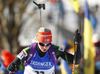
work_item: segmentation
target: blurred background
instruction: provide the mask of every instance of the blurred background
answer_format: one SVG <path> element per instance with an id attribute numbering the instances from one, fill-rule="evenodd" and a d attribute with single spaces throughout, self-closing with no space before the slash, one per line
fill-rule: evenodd
<path id="1" fill-rule="evenodd" d="M 60 44 L 61 46 L 63 41 L 68 39 L 74 41 L 73 38 L 76 30 L 79 29 L 79 31 L 83 37 L 84 22 L 85 1 L 86 0 L 0 0 L 0 52 L 4 50 L 6 50 L 13 54 L 15 57 L 19 52 L 21 48 L 22 51 L 22 47 L 25 47 L 31 44 L 33 39 L 35 38 L 36 34 L 38 29 L 42 26 L 46 27 L 52 30 L 53 38 L 52 43 L 53 43 L 60 46 Z M 93 43 L 99 42 L 100 36 L 99 38 L 100 30 L 100 1 L 98 0 L 87 0 L 89 6 L 90 14 L 90 20 L 92 27 L 92 35 L 93 37 L 92 37 Z M 40 10 L 33 2 L 34 1 L 39 4 L 45 4 L 45 9 L 41 8 Z M 84 47 L 83 42 L 83 38 L 82 39 L 81 46 L 81 51 L 83 57 Z M 77 1 L 75 4 L 74 1 Z M 41 15 L 41 19 L 40 17 Z"/>

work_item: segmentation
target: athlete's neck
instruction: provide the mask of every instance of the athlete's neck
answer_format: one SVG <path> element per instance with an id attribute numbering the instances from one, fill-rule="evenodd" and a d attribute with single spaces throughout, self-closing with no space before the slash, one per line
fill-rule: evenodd
<path id="1" fill-rule="evenodd" d="M 40 57 L 44 57 L 46 53 L 47 52 L 42 52 L 39 48 L 37 44 L 37 50 Z"/>

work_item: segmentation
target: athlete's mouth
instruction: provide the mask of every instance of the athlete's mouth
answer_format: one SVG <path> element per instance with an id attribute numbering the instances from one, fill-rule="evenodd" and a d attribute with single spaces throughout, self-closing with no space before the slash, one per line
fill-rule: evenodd
<path id="1" fill-rule="evenodd" d="M 43 49 L 43 52 L 46 52 L 46 49 Z"/>

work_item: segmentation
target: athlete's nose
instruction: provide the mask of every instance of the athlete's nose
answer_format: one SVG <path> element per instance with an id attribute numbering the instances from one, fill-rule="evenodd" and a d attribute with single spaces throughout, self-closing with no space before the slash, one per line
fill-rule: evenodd
<path id="1" fill-rule="evenodd" d="M 46 48 L 46 46 L 43 47 Z"/>

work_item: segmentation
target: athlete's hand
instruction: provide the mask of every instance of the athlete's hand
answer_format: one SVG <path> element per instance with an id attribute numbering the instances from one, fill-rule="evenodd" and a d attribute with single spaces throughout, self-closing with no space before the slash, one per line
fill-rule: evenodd
<path id="1" fill-rule="evenodd" d="M 78 33 L 78 28 L 77 31 L 76 30 L 74 38 L 75 44 L 79 44 L 81 41 L 82 37 L 80 33 Z"/>
<path id="2" fill-rule="evenodd" d="M 9 71 L 13 72 L 17 71 L 20 64 L 21 63 L 19 58 L 16 57 L 12 63 L 11 62 L 7 68 L 8 71 L 9 69 Z"/>
<path id="3" fill-rule="evenodd" d="M 11 62 L 7 68 L 8 71 L 9 69 L 9 71 L 13 72 L 17 71 L 18 67 L 17 68 L 17 63 L 16 65 L 13 61 L 12 64 Z"/>

